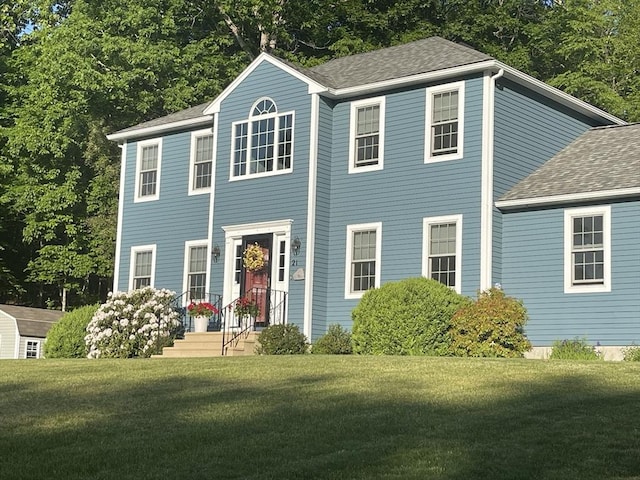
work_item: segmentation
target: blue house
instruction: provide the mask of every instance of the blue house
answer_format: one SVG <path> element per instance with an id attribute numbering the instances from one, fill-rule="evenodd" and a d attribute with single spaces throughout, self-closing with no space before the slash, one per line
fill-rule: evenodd
<path id="1" fill-rule="evenodd" d="M 544 347 L 555 339 L 586 335 L 589 340 L 622 345 L 640 341 L 640 271 L 638 259 L 638 204 L 640 181 L 624 188 L 626 196 L 590 197 L 592 185 L 581 182 L 585 195 L 579 198 L 544 193 L 546 178 L 562 177 L 566 147 L 598 133 L 627 131 L 623 121 L 473 49 L 435 37 L 334 60 L 307 70 L 264 53 L 258 57 L 213 101 L 108 135 L 122 147 L 122 159 L 114 289 L 125 290 L 150 285 L 184 292 L 181 303 L 208 298 L 220 305 L 222 326 L 230 325 L 237 298 L 250 297 L 259 306 L 258 324 L 285 322 L 298 325 L 309 338 L 316 339 L 334 322 L 351 327 L 350 313 L 365 291 L 387 282 L 422 275 L 436 279 L 469 297 L 500 282 L 508 293 L 523 298 L 532 315 L 527 332 L 534 345 Z M 605 263 L 610 269 L 607 292 L 567 293 L 563 281 L 564 270 L 549 253 L 563 247 L 562 212 L 580 207 L 586 199 L 601 206 L 616 202 L 605 220 L 614 227 Z M 584 301 L 594 301 L 607 311 L 618 334 L 605 336 L 590 327 L 603 324 L 602 311 L 582 307 Z M 566 204 L 530 202 L 527 197 L 556 195 Z M 246 267 L 246 250 L 253 250 L 259 268 Z M 608 300 L 593 300 L 595 294 Z"/>

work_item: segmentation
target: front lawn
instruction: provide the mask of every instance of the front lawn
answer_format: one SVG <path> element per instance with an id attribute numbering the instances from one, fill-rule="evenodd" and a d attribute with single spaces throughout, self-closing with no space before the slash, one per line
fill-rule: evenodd
<path id="1" fill-rule="evenodd" d="M 326 356 L 310 356 L 201 359 L 0 361 L 0 480 L 27 479 L 361 479 L 589 479 L 640 478 L 640 364 L 592 362 L 462 359 L 457 358 Z"/>

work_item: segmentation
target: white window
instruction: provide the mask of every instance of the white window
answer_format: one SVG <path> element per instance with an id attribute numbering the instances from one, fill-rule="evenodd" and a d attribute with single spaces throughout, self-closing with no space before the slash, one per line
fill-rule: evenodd
<path id="1" fill-rule="evenodd" d="M 214 151 L 213 146 L 213 135 L 210 129 L 192 132 L 191 139 L 190 181 L 189 194 L 209 192 L 212 184 L 213 156 Z"/>
<path id="2" fill-rule="evenodd" d="M 367 290 L 380 287 L 381 257 L 382 223 L 378 223 L 351 225 L 347 226 L 347 239 L 345 287 L 345 298 L 360 298 Z"/>
<path id="3" fill-rule="evenodd" d="M 148 245 L 146 246 L 140 246 L 132 247 L 131 252 L 130 275 L 129 289 L 139 289 L 148 286 L 154 286 L 156 245 Z"/>
<path id="4" fill-rule="evenodd" d="M 184 291 L 189 293 L 188 300 L 193 301 L 207 299 L 207 270 L 209 254 L 208 243 L 205 239 L 201 241 L 190 241 L 185 243 L 185 250 Z"/>
<path id="5" fill-rule="evenodd" d="M 425 163 L 463 158 L 464 96 L 464 81 L 450 84 L 428 88 L 426 92 L 426 140 Z"/>
<path id="6" fill-rule="evenodd" d="M 383 168 L 384 137 L 385 111 L 385 97 L 379 97 L 351 103 L 350 136 L 349 173 L 379 170 Z"/>
<path id="7" fill-rule="evenodd" d="M 139 142 L 137 148 L 136 176 L 135 183 L 135 189 L 136 193 L 134 202 L 138 202 L 155 200 L 159 199 L 160 180 L 160 173 L 162 142 L 160 138 L 154 140 Z"/>
<path id="8" fill-rule="evenodd" d="M 611 292 L 611 247 L 610 206 L 593 207 L 570 209 L 564 211 L 565 293 Z"/>
<path id="9" fill-rule="evenodd" d="M 30 358 L 39 358 L 40 356 L 40 341 L 28 340 L 26 342 L 25 354 L 25 358 L 29 359 Z"/>
<path id="10" fill-rule="evenodd" d="M 423 276 L 436 280 L 452 288 L 457 292 L 461 293 L 461 257 L 462 235 L 462 215 L 455 215 L 451 216 L 423 218 L 423 263 L 422 270 Z"/>
<path id="11" fill-rule="evenodd" d="M 232 140 L 231 179 L 286 173 L 292 171 L 294 112 L 288 112 L 279 114 L 276 105 L 271 99 L 264 98 L 253 104 L 248 121 L 237 122 L 232 125 Z"/>

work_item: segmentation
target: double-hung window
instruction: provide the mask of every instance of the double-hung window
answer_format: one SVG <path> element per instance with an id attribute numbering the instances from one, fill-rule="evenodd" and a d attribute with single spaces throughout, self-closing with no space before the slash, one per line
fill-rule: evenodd
<path id="1" fill-rule="evenodd" d="M 130 289 L 138 289 L 150 286 L 154 286 L 155 260 L 156 245 L 148 245 L 146 246 L 142 246 L 132 247 L 131 252 L 130 283 Z"/>
<path id="2" fill-rule="evenodd" d="M 213 136 L 210 130 L 202 130 L 192 133 L 191 146 L 190 179 L 190 183 L 189 194 L 209 192 L 212 182 L 213 158 Z"/>
<path id="3" fill-rule="evenodd" d="M 462 221 L 462 214 L 452 216 L 424 218 L 423 223 L 424 248 L 423 253 L 423 276 L 436 280 L 454 289 L 460 294 L 461 288 L 460 263 L 461 255 Z"/>
<path id="4" fill-rule="evenodd" d="M 206 241 L 185 242 L 185 291 L 189 292 L 189 301 L 206 300 L 207 284 L 207 273 L 208 245 Z"/>
<path id="5" fill-rule="evenodd" d="M 351 103 L 350 140 L 349 173 L 377 170 L 383 169 L 385 107 L 385 97 L 378 97 Z"/>
<path id="6" fill-rule="evenodd" d="M 426 143 L 425 162 L 435 162 L 462 158 L 464 117 L 463 113 L 464 99 L 464 81 L 435 87 L 427 88 L 426 111 L 427 116 L 426 127 Z"/>
<path id="7" fill-rule="evenodd" d="M 264 98 L 253 104 L 248 121 L 237 122 L 232 125 L 232 159 L 231 178 L 236 179 L 254 176 L 259 176 L 290 172 L 292 168 L 293 150 L 293 134 L 294 112 L 279 113 L 276 104 L 270 99 Z"/>
<path id="8" fill-rule="evenodd" d="M 579 208 L 565 210 L 565 293 L 598 292 L 607 292 L 611 290 L 610 233 L 610 206 L 591 208 Z"/>
<path id="9" fill-rule="evenodd" d="M 145 141 L 138 143 L 137 152 L 136 174 L 135 189 L 136 193 L 134 201 L 139 202 L 159 199 L 159 186 L 161 157 L 162 143 L 160 138 L 155 140 Z"/>
<path id="10" fill-rule="evenodd" d="M 360 298 L 364 292 L 370 289 L 379 287 L 380 283 L 381 227 L 381 222 L 369 224 L 351 225 L 347 227 L 347 242 L 345 293 L 345 298 Z"/>
<path id="11" fill-rule="evenodd" d="M 27 339 L 25 347 L 25 358 L 29 359 L 34 358 L 36 359 L 40 357 L 40 341 L 28 340 Z"/>

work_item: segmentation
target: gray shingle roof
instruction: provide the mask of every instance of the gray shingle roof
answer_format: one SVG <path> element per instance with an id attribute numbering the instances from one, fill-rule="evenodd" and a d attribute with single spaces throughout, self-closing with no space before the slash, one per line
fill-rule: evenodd
<path id="1" fill-rule="evenodd" d="M 20 336 L 24 336 L 45 338 L 49 329 L 55 323 L 65 314 L 59 311 L 11 305 L 0 305 L 0 311 L 16 319 Z"/>
<path id="2" fill-rule="evenodd" d="M 114 132 L 114 134 L 122 134 L 144 129 L 154 127 L 195 119 L 202 117 L 205 108 L 209 106 L 211 102 L 192 107 L 161 117 L 145 122 Z"/>
<path id="3" fill-rule="evenodd" d="M 405 44 L 364 53 L 335 59 L 307 70 L 307 75 L 326 86 L 334 88 L 345 88 L 368 84 L 435 71 L 490 60 L 492 57 L 468 47 L 446 40 L 440 37 L 431 37 Z M 314 78 L 319 73 L 319 78 Z M 326 84 L 327 79 L 331 84 Z"/>
<path id="4" fill-rule="evenodd" d="M 640 188 L 640 123 L 622 126 L 599 127 L 588 131 L 579 137 L 505 194 L 499 201 L 518 200 L 552 196 L 607 191 L 632 188 Z"/>

